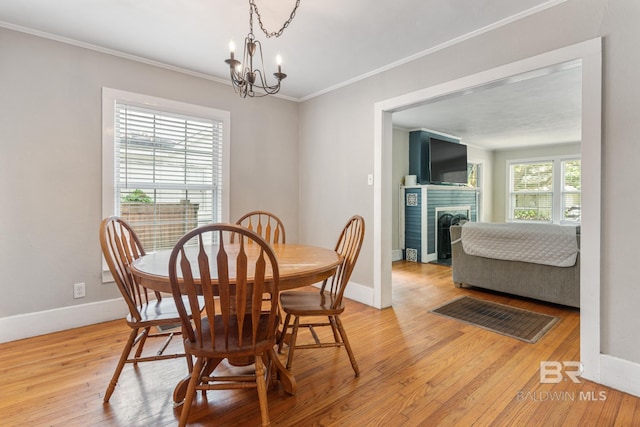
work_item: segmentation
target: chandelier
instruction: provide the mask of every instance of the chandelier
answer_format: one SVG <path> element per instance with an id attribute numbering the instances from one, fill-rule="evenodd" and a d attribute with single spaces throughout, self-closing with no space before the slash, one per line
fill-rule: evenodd
<path id="1" fill-rule="evenodd" d="M 244 50 L 242 61 L 235 59 L 235 46 L 232 40 L 229 46 L 230 52 L 230 58 L 224 61 L 229 65 L 231 81 L 235 92 L 240 94 L 241 98 L 250 97 L 260 97 L 279 93 L 281 81 L 288 76 L 281 69 L 281 59 L 279 54 L 276 59 L 278 71 L 273 74 L 276 81 L 274 84 L 269 84 L 266 77 L 261 43 L 255 37 L 253 33 L 253 16 L 254 10 L 260 26 L 267 38 L 274 37 L 279 37 L 292 21 L 299 6 L 301 0 L 297 0 L 289 18 L 277 32 L 270 32 L 266 30 L 262 22 L 261 16 L 256 5 L 253 0 L 249 0 L 250 11 L 249 18 L 249 32 L 244 41 Z"/>

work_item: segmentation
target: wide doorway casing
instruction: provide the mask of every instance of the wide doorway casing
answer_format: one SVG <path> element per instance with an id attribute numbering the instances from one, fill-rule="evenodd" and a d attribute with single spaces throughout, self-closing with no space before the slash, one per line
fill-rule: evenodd
<path id="1" fill-rule="evenodd" d="M 581 147 L 582 173 L 581 288 L 581 321 L 580 340 L 581 358 L 584 368 L 583 377 L 601 383 L 600 324 L 600 288 L 601 170 L 602 39 L 596 38 L 509 64 L 376 103 L 374 107 L 374 222 L 373 227 L 374 247 L 374 306 L 382 308 L 391 306 L 391 252 L 392 160 L 392 113 L 426 101 L 533 71 L 572 61 L 580 61 L 582 69 L 582 142 Z"/>

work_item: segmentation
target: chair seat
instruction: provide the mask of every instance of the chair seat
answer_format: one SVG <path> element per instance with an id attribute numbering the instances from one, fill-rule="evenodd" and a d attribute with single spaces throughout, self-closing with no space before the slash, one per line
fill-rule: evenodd
<path id="1" fill-rule="evenodd" d="M 150 301 L 148 304 L 144 304 L 138 309 L 142 319 L 139 322 L 130 315 L 132 314 L 127 315 L 127 323 L 132 326 L 143 327 L 148 323 L 155 325 L 162 325 L 175 324 L 178 326 L 182 323 L 173 298 L 164 298 L 159 301 L 157 300 Z M 190 307 L 186 296 L 182 298 L 185 302 L 185 307 L 190 317 L 191 315 Z M 204 306 L 204 300 L 201 296 L 199 300 L 201 310 Z"/>
<path id="2" fill-rule="evenodd" d="M 335 308 L 332 308 L 335 302 L 335 296 L 327 292 L 320 293 L 316 292 L 308 292 L 293 291 L 289 292 L 281 292 L 280 297 L 281 307 L 285 313 L 298 316 L 301 315 L 311 316 L 316 315 L 323 316 L 341 314 L 344 310 L 344 306 L 342 303 Z"/>
<path id="3" fill-rule="evenodd" d="M 273 347 L 274 342 L 273 338 L 267 338 L 267 334 L 269 322 L 269 313 L 265 313 L 260 316 L 258 323 L 256 341 L 256 346 L 252 346 L 252 335 L 250 315 L 245 316 L 241 346 L 238 337 L 238 323 L 235 315 L 230 316 L 230 320 L 228 326 L 228 334 L 225 332 L 221 315 L 215 315 L 215 344 L 213 346 L 210 331 L 210 323 L 203 318 L 201 326 L 202 334 L 202 346 L 200 342 L 190 342 L 187 338 L 185 341 L 185 351 L 197 357 L 228 358 L 247 356 L 252 356 L 268 350 Z M 227 335 L 229 342 L 225 342 Z"/>

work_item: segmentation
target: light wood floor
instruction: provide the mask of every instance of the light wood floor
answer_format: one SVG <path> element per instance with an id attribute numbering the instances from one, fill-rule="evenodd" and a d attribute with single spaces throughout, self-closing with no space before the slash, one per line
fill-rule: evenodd
<path id="1" fill-rule="evenodd" d="M 272 424 L 280 426 L 357 426 L 513 425 L 577 426 L 640 425 L 640 399 L 584 380 L 578 385 L 567 379 L 557 384 L 540 384 L 539 365 L 541 361 L 574 361 L 579 359 L 579 314 L 576 310 L 469 289 L 457 289 L 451 284 L 449 267 L 399 262 L 393 268 L 393 308 L 379 310 L 351 302 L 343 319 L 361 370 L 361 377 L 356 379 L 343 349 L 328 348 L 298 352 L 292 370 L 298 382 L 298 395 L 290 397 L 280 389 L 268 392 Z M 171 360 L 126 367 L 109 404 L 102 404 L 102 397 L 128 332 L 125 322 L 120 320 L 0 345 L 0 426 L 176 426 L 180 410 L 172 407 L 172 388 L 186 373 L 185 360 Z M 537 344 L 529 344 L 429 313 L 429 309 L 465 294 L 558 316 L 562 319 Z M 205 399 L 200 393 L 191 414 L 192 425 L 260 425 L 260 416 L 255 390 L 209 392 Z"/>

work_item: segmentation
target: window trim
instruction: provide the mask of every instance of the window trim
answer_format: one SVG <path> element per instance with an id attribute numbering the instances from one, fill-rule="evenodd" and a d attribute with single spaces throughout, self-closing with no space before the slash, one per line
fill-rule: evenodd
<path id="1" fill-rule="evenodd" d="M 230 135 L 231 131 L 230 112 L 203 106 L 115 89 L 103 87 L 102 92 L 102 217 L 105 218 L 114 214 L 115 210 L 114 202 L 115 198 L 114 136 L 115 114 L 115 108 L 116 102 L 121 102 L 178 114 L 204 117 L 223 122 L 222 149 L 222 222 L 228 222 L 230 215 Z M 103 257 L 102 262 L 102 273 L 103 283 L 114 282 Z"/>
<path id="2" fill-rule="evenodd" d="M 581 160 L 581 153 L 571 154 L 548 156 L 528 158 L 511 159 L 506 161 L 506 198 L 505 208 L 506 212 L 505 217 L 506 222 L 519 223 L 536 223 L 559 224 L 563 225 L 567 224 L 580 225 L 580 222 L 568 221 L 563 219 L 562 210 L 563 183 L 562 164 L 563 161 L 574 160 Z M 552 162 L 552 173 L 553 187 L 551 192 L 552 198 L 552 220 L 548 222 L 546 221 L 524 221 L 511 218 L 512 210 L 512 186 L 511 165 L 531 163 L 538 163 L 540 162 Z"/>

